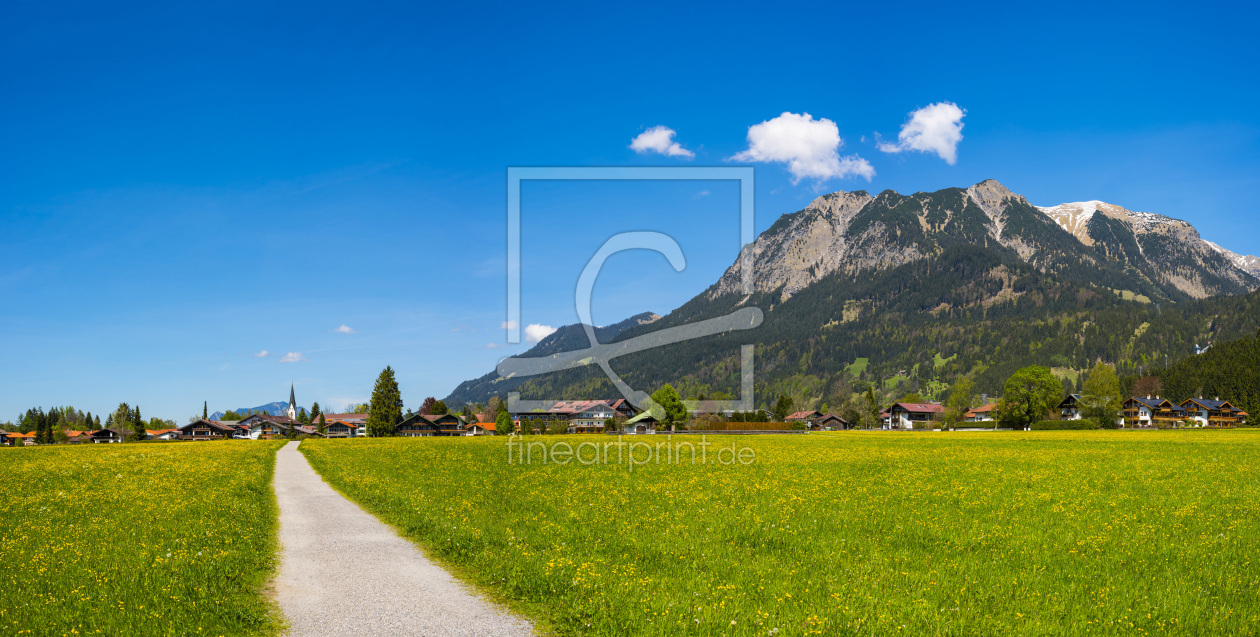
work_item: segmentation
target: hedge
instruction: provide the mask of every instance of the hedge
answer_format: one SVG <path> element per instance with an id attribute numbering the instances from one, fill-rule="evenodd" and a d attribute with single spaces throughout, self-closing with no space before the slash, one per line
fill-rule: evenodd
<path id="1" fill-rule="evenodd" d="M 1077 420 L 1048 420 L 1032 423 L 1031 430 L 1094 430 L 1099 429 L 1098 424 L 1091 420 L 1083 419 Z"/>
<path id="2" fill-rule="evenodd" d="M 702 430 L 719 431 L 784 431 L 808 428 L 802 423 L 772 422 L 713 422 L 706 425 Z"/>

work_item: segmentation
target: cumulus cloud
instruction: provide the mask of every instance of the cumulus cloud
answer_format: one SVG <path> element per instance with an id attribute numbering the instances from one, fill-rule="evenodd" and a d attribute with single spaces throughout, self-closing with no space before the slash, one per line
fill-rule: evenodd
<path id="1" fill-rule="evenodd" d="M 934 153 L 951 165 L 955 164 L 957 159 L 957 146 L 961 139 L 962 120 L 966 111 L 952 102 L 939 102 L 909 113 L 909 119 L 902 127 L 895 143 L 882 141 L 877 144 L 880 151 L 891 153 L 898 153 L 910 150 Z"/>
<path id="2" fill-rule="evenodd" d="M 263 358 L 261 357 L 266 357 L 269 355 L 269 351 L 264 349 L 259 352 L 253 355 L 256 357 Z"/>
<path id="3" fill-rule="evenodd" d="M 353 334 L 359 332 L 347 325 L 343 324 L 332 331 L 339 333 L 348 334 Z"/>
<path id="4" fill-rule="evenodd" d="M 838 151 L 844 145 L 835 122 L 825 118 L 815 119 L 808 113 L 799 114 L 784 112 L 780 116 L 749 127 L 747 135 L 749 148 L 731 157 L 731 161 L 750 162 L 785 163 L 793 177 L 793 184 L 807 178 L 823 181 L 853 175 L 863 177 L 869 182 L 876 173 L 868 161 L 856 155 L 841 157 Z"/>
<path id="5" fill-rule="evenodd" d="M 634 138 L 629 147 L 639 154 L 653 152 L 667 156 L 693 158 L 695 154 L 674 141 L 675 131 L 665 126 L 656 126 L 648 129 Z"/>
<path id="6" fill-rule="evenodd" d="M 279 362 L 284 363 L 290 363 L 301 362 L 306 360 L 300 352 L 289 352 L 282 357 Z"/>
<path id="7" fill-rule="evenodd" d="M 537 343 L 558 330 L 558 329 L 547 325 L 537 324 L 531 324 L 526 326 L 524 330 L 526 339 L 530 342 Z"/>
<path id="8" fill-rule="evenodd" d="M 505 321 L 501 323 L 501 329 L 511 329 L 515 328 L 517 324 L 516 321 Z"/>
<path id="9" fill-rule="evenodd" d="M 500 347 L 500 345 L 496 343 L 490 342 L 492 343 L 487 343 L 484 347 L 484 349 L 496 349 Z"/>

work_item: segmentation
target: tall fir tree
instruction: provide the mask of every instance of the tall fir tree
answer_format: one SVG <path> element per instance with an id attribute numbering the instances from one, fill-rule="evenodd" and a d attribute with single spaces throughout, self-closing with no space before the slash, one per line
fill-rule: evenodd
<path id="1" fill-rule="evenodd" d="M 388 365 L 380 374 L 375 384 L 369 405 L 369 413 L 366 424 L 369 436 L 374 437 L 394 436 L 395 427 L 401 420 L 403 403 L 394 372 Z"/>
<path id="2" fill-rule="evenodd" d="M 144 423 L 141 415 L 139 405 L 134 407 L 130 424 L 131 434 L 129 439 L 132 441 L 144 441 L 147 437 Z"/>
<path id="3" fill-rule="evenodd" d="M 203 414 L 202 418 L 208 420 L 208 401 L 203 401 Z"/>

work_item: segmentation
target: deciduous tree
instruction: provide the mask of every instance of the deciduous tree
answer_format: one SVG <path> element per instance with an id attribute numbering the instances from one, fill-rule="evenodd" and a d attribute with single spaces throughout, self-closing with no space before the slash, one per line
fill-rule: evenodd
<path id="1" fill-rule="evenodd" d="M 1011 376 L 1004 385 L 1003 398 L 1005 405 L 1003 412 L 1008 423 L 1018 428 L 1026 427 L 1033 422 L 1041 420 L 1061 399 L 1061 384 L 1048 368 L 1033 365 L 1022 369 Z"/>
<path id="2" fill-rule="evenodd" d="M 1112 366 L 1100 362 L 1093 367 L 1083 385 L 1080 403 L 1080 410 L 1083 417 L 1094 421 L 1104 428 L 1115 428 L 1123 402 L 1119 380 Z"/>

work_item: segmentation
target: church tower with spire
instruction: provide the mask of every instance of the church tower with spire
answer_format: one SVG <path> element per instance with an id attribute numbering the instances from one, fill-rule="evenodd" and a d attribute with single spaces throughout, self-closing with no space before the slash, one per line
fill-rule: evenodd
<path id="1" fill-rule="evenodd" d="M 286 413 L 289 418 L 296 420 L 297 418 L 297 407 L 296 403 L 293 384 L 291 382 L 291 390 L 289 404 Z"/>

